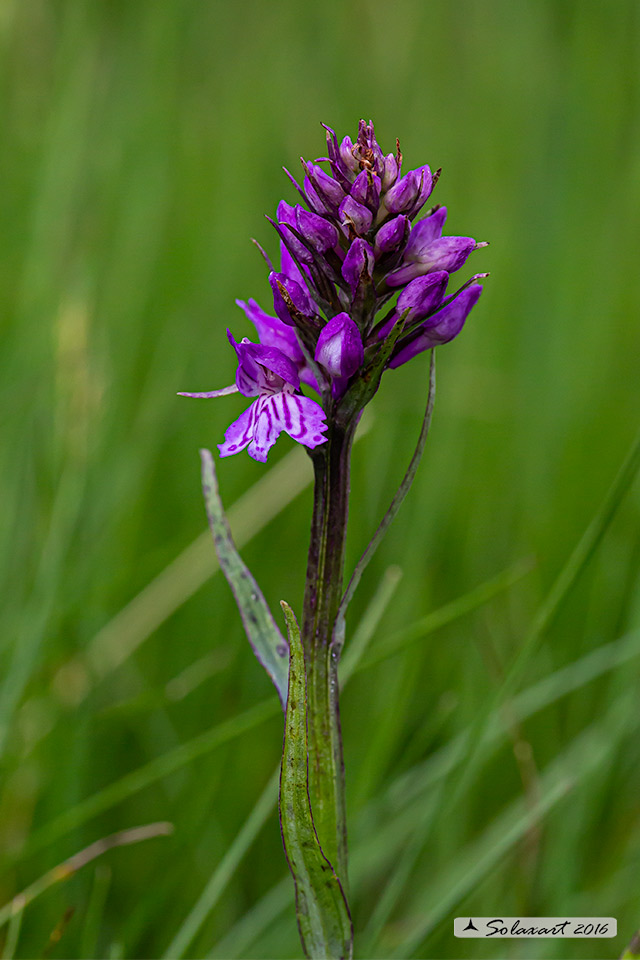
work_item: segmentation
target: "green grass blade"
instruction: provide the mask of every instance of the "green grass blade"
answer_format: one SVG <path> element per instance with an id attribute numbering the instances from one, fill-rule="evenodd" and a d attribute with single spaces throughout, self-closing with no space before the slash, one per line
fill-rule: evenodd
<path id="1" fill-rule="evenodd" d="M 478 749 L 491 716 L 514 692 L 528 662 L 543 634 L 551 624 L 565 599 L 592 557 L 611 523 L 623 499 L 636 477 L 640 468 L 640 434 L 638 434 L 628 453 L 603 502 L 558 575 L 547 596 L 537 612 L 530 629 L 493 697 L 490 698 L 474 724 L 468 754 L 457 782 L 450 790 L 450 797 L 459 796 L 465 789 L 477 770 L 477 759 Z"/>
<path id="2" fill-rule="evenodd" d="M 386 640 L 376 645 L 369 654 L 358 666 L 358 671 L 367 669 L 392 656 L 431 633 L 450 624 L 487 603 L 496 596 L 508 589 L 528 574 L 534 568 L 535 562 L 530 558 L 524 558 L 505 570 L 459 597 L 399 631 L 390 635 Z"/>
<path id="3" fill-rule="evenodd" d="M 255 806 L 236 837 L 217 867 L 199 898 L 172 940 L 163 956 L 169 960 L 182 958 L 190 947 L 210 912 L 219 900 L 244 855 L 253 842 L 270 815 L 276 802 L 279 773 L 279 767 L 270 778 Z"/>
<path id="4" fill-rule="evenodd" d="M 220 566 L 233 592 L 248 639 L 258 660 L 264 668 L 275 686 L 284 709 L 287 697 L 288 646 L 279 629 L 256 581 L 237 551 L 220 498 L 213 457 L 209 450 L 200 450 L 202 461 L 202 482 L 208 517 Z"/>
<path id="5" fill-rule="evenodd" d="M 353 674 L 367 665 L 362 659 L 393 596 L 402 577 L 402 570 L 396 566 L 392 566 L 387 569 L 379 586 L 347 646 L 339 667 L 339 673 L 342 686 L 346 684 Z"/>
<path id="6" fill-rule="evenodd" d="M 290 647 L 290 665 L 280 786 L 280 822 L 286 857 L 294 880 L 298 926 L 305 953 L 309 958 L 351 958 L 353 948 L 353 929 L 346 899 L 337 875 L 321 849 L 315 830 L 308 792 L 308 761 L 307 738 L 306 683 L 304 654 L 298 626 L 291 609 L 283 602 Z"/>
<path id="7" fill-rule="evenodd" d="M 176 748 L 150 761 L 67 810 L 33 835 L 21 855 L 27 855 L 55 840 L 166 776 L 184 767 L 199 757 L 247 732 L 278 713 L 278 705 L 270 699 L 265 699 L 237 716 L 216 725 Z M 345 653 L 342 679 L 343 685 L 355 674 L 369 666 L 372 661 L 357 659 L 366 652 L 367 646 L 384 611 L 381 599 L 388 604 L 395 588 L 395 568 L 390 568 L 365 613 L 361 624 L 354 633 L 354 644 Z M 437 610 L 425 621 L 418 621 L 419 631 L 409 635 L 407 642 L 432 631 L 473 610 L 515 581 L 509 571 L 441 609 L 442 617 Z M 391 656 L 395 649 L 385 647 L 385 656 Z M 402 645 L 403 633 L 398 635 L 398 650 Z"/>
<path id="8" fill-rule="evenodd" d="M 634 708 L 634 691 L 628 691 L 626 695 L 615 700 L 607 715 L 593 723 L 573 740 L 545 769 L 540 777 L 538 801 L 532 807 L 527 797 L 519 797 L 489 825 L 478 840 L 469 845 L 455 860 L 445 875 L 417 892 L 417 899 L 423 907 L 417 920 L 414 912 L 412 919 L 402 926 L 406 933 L 392 951 L 393 957 L 403 960 L 411 956 L 432 929 L 448 915 L 460 900 L 474 889 L 494 866 L 527 832 L 537 822 L 610 758 L 612 749 L 625 737 L 635 732 L 640 724 L 640 714 Z"/>
<path id="9" fill-rule="evenodd" d="M 181 768 L 220 745 L 233 739 L 279 713 L 279 707 L 275 700 L 266 699 L 243 713 L 211 728 L 198 736 L 150 761 L 67 810 L 33 835 L 22 855 L 27 855 L 55 840 L 145 788 Z"/>
<path id="10" fill-rule="evenodd" d="M 0 927 L 7 923 L 16 913 L 21 912 L 37 897 L 56 883 L 66 880 L 89 863 L 116 847 L 135 844 L 145 840 L 168 835 L 174 831 L 171 823 L 159 822 L 118 832 L 95 842 L 46 872 L 0 909 Z"/>
<path id="11" fill-rule="evenodd" d="M 414 480 L 426 443 L 430 427 L 435 399 L 436 380 L 435 375 L 435 350 L 431 349 L 430 354 L 429 381 L 427 401 L 425 412 L 417 444 L 404 477 L 377 529 L 364 552 L 357 563 L 340 604 L 334 630 L 335 643 L 340 647 L 344 644 L 346 611 L 365 570 L 376 551 L 389 527 L 395 518 Z"/>

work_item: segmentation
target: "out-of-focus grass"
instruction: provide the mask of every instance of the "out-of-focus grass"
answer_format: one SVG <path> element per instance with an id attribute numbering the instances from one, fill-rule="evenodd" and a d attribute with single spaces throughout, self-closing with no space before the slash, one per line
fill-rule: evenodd
<path id="1" fill-rule="evenodd" d="M 639 426 L 640 85 L 637 68 L 640 16 L 632 0 L 434 2 L 361 0 L 314 5 L 135 0 L 5 0 L 0 7 L 0 324 L 1 664 L 0 685 L 2 904 L 92 840 L 138 824 L 170 819 L 175 835 L 107 854 L 108 868 L 88 869 L 36 899 L 11 931 L 17 957 L 39 956 L 69 907 L 76 908 L 52 956 L 157 957 L 166 951 L 246 824 L 278 761 L 282 722 L 274 716 L 117 799 L 29 854 L 29 842 L 79 804 L 153 764 L 272 694 L 254 661 L 226 586 L 217 575 L 198 588 L 180 564 L 170 584 L 178 599 L 117 665 L 94 678 L 86 664 L 93 639 L 203 531 L 197 447 L 216 443 L 239 408 L 234 398 L 196 405 L 175 397 L 175 391 L 225 385 L 234 371 L 223 330 L 250 334 L 235 297 L 268 300 L 264 266 L 247 239 L 276 247 L 262 215 L 291 192 L 279 167 L 322 154 L 321 119 L 352 135 L 359 116 L 371 117 L 389 150 L 398 134 L 408 163 L 445 167 L 435 200 L 448 203 L 450 230 L 492 241 L 472 266 L 493 273 L 467 330 L 438 356 L 438 398 L 427 450 L 413 490 L 366 575 L 348 615 L 351 634 L 391 562 L 404 574 L 367 655 L 371 663 L 344 691 L 343 719 L 354 852 L 354 916 L 361 949 L 374 934 L 376 956 L 459 957 L 450 919 L 457 914 L 617 915 L 620 933 L 611 955 L 629 942 L 640 916 L 640 762 L 636 722 L 639 667 L 634 645 L 599 648 L 640 627 L 640 503 L 637 483 L 519 679 L 531 702 L 500 704 L 498 716 L 454 802 L 427 765 L 462 750 L 464 732 L 495 698 L 551 585 L 601 502 Z M 199 956 L 299 956 L 276 820 L 270 817 L 223 886 L 190 947 Z M 353 566 L 390 500 L 420 429 L 427 366 L 418 362 L 389 375 L 374 404 L 376 423 L 355 449 L 349 560 Z M 259 527 L 243 551 L 270 602 L 300 603 L 310 503 L 307 490 L 274 515 L 257 497 L 239 520 Z M 387 639 L 530 554 L 538 558 L 534 572 L 478 609 L 380 661 Z M 264 476 L 264 467 L 238 456 L 220 470 L 223 497 L 231 505 Z M 510 945 L 512 956 L 598 957 L 603 951 L 596 941 Z M 375 909 L 401 861 L 411 867 L 380 930 Z M 413 863 L 406 853 L 427 817 L 438 825 Z M 495 946 L 467 940 L 466 957 L 494 957 Z M 271 457 L 279 463 L 289 452 L 284 439 Z"/>

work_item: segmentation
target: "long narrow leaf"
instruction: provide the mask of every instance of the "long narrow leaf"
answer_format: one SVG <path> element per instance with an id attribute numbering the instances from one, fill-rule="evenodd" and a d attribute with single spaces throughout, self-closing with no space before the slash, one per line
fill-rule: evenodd
<path id="1" fill-rule="evenodd" d="M 315 830 L 308 791 L 308 775 L 306 681 L 304 654 L 298 626 L 291 609 L 283 601 L 282 605 L 287 624 L 290 650 L 289 679 L 280 785 L 280 821 L 286 856 L 295 883 L 296 911 L 301 938 L 306 955 L 311 958 L 350 958 L 352 954 L 353 931 L 346 899 L 338 877 L 321 849 Z"/>
<path id="2" fill-rule="evenodd" d="M 375 553 L 387 530 L 395 518 L 414 480 L 424 449 L 428 435 L 434 406 L 436 381 L 435 372 L 435 350 L 431 349 L 430 354 L 429 383 L 426 408 L 417 444 L 404 477 L 388 508 L 372 538 L 357 564 L 347 587 L 339 608 L 334 631 L 334 644 L 339 650 L 344 642 L 346 612 L 364 571 Z"/>
<path id="3" fill-rule="evenodd" d="M 202 461 L 202 482 L 208 518 L 220 566 L 233 592 L 243 623 L 247 637 L 258 660 L 263 666 L 276 687 L 283 708 L 287 702 L 288 645 L 279 630 L 264 597 L 253 576 L 236 549 L 220 498 L 213 458 L 209 450 L 200 450 Z"/>

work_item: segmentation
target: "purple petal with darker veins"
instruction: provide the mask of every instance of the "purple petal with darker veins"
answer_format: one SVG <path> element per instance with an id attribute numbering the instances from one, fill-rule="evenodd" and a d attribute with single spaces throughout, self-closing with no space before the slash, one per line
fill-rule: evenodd
<path id="1" fill-rule="evenodd" d="M 423 327 L 417 337 L 404 345 L 400 343 L 398 347 L 398 351 L 389 363 L 389 367 L 396 368 L 427 349 L 449 342 L 460 333 L 470 312 L 482 293 L 482 285 L 472 285 L 461 292 L 458 297 L 446 306 Z"/>
<path id="2" fill-rule="evenodd" d="M 248 446 L 248 454 L 260 462 L 266 462 L 269 451 L 283 430 L 287 432 L 294 440 L 312 448 L 326 442 L 326 438 L 321 434 L 327 429 L 323 410 L 317 403 L 309 398 L 286 392 L 281 392 L 274 395 L 261 397 L 256 403 L 256 412 L 254 420 L 253 435 Z"/>
<path id="3" fill-rule="evenodd" d="M 225 438 L 223 443 L 218 445 L 221 457 L 229 456 L 239 452 L 247 447 L 251 441 L 253 437 L 255 422 L 259 400 L 256 400 L 248 409 L 242 413 L 240 417 L 229 426 L 225 433 Z"/>
<path id="4" fill-rule="evenodd" d="M 283 430 L 287 432 L 292 439 L 308 447 L 313 448 L 325 442 L 327 438 L 322 435 L 327 429 L 325 414 L 321 406 L 315 401 L 302 395 L 287 393 L 282 393 L 271 398 L 273 407 Z"/>

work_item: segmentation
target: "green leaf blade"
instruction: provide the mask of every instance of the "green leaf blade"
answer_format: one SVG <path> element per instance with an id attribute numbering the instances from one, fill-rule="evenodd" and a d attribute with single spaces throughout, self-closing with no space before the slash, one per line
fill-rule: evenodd
<path id="1" fill-rule="evenodd" d="M 353 949 L 353 930 L 348 907 L 342 885 L 331 864 L 322 851 L 315 830 L 308 791 L 308 772 L 305 662 L 299 628 L 291 609 L 283 602 L 289 637 L 290 659 L 284 740 L 280 784 L 280 813 L 281 831 L 287 859 L 295 884 L 297 920 L 305 955 L 316 960 L 327 958 L 339 960 L 351 958 Z"/>
<path id="2" fill-rule="evenodd" d="M 208 518 L 220 566 L 231 588 L 240 613 L 247 637 L 258 660 L 264 668 L 275 686 L 283 709 L 286 703 L 288 680 L 288 645 L 277 626 L 269 607 L 255 579 L 237 551 L 220 497 L 213 457 L 209 450 L 203 448 L 200 452 L 202 463 L 202 484 Z"/>

